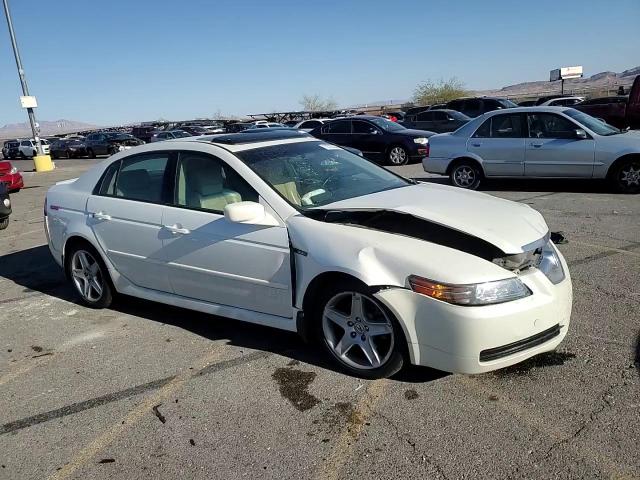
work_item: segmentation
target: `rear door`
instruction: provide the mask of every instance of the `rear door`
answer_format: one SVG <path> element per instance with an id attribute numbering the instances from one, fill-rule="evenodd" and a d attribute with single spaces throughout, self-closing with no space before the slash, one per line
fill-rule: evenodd
<path id="1" fill-rule="evenodd" d="M 168 152 L 154 152 L 127 157 L 114 163 L 107 169 L 100 185 L 87 202 L 87 221 L 101 247 L 118 272 L 135 285 L 165 292 L 171 292 L 164 255 L 162 249 L 162 212 L 171 188 L 172 173 L 175 168 L 175 162 Z"/>
<path id="2" fill-rule="evenodd" d="M 582 127 L 563 116 L 553 113 L 527 113 L 529 136 L 526 143 L 525 164 L 525 175 L 537 177 L 562 177 L 591 178 L 593 174 L 595 155 L 595 142 L 592 138 L 578 139 L 575 132 Z"/>
<path id="3" fill-rule="evenodd" d="M 243 201 L 260 202 L 257 192 L 220 158 L 199 152 L 181 152 L 178 164 L 175 197 L 165 209 L 163 221 L 167 229 L 161 234 L 172 287 L 175 294 L 194 299 L 284 317 L 292 317 L 290 253 L 289 241 L 285 226 L 257 225 L 229 222 L 222 211 L 227 204 Z"/>
<path id="4" fill-rule="evenodd" d="M 485 121 L 468 141 L 468 151 L 480 156 L 483 160 L 484 173 L 488 176 L 522 176 L 524 172 L 525 150 L 524 114 L 507 114 L 492 115 Z"/>
<path id="5" fill-rule="evenodd" d="M 322 138 L 334 144 L 346 146 L 352 146 L 351 120 L 335 120 L 330 122 L 322 127 Z"/>

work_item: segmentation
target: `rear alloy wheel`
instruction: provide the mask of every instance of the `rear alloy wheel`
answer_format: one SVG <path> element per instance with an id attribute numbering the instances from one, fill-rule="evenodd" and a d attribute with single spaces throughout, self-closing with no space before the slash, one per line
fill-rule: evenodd
<path id="1" fill-rule="evenodd" d="M 323 346 L 342 369 L 353 375 L 366 378 L 385 378 L 394 374 L 402 367 L 404 360 L 401 349 L 404 338 L 398 331 L 397 323 L 390 312 L 360 286 L 354 283 L 353 285 L 345 285 L 346 288 L 334 288 L 321 310 L 321 338 Z"/>
<path id="2" fill-rule="evenodd" d="M 640 159 L 633 159 L 623 162 L 616 170 L 613 179 L 614 179 L 617 190 L 623 193 L 635 194 L 640 192 Z"/>
<path id="3" fill-rule="evenodd" d="M 456 165 L 450 172 L 450 179 L 452 184 L 458 187 L 467 189 L 476 190 L 479 186 L 482 179 L 482 173 L 476 165 L 470 162 L 464 162 Z"/>
<path id="4" fill-rule="evenodd" d="M 112 291 L 105 265 L 99 258 L 97 253 L 91 248 L 82 245 L 71 253 L 67 266 L 69 275 L 76 290 L 80 297 L 83 304 L 92 308 L 106 308 L 112 303 Z"/>
<path id="5" fill-rule="evenodd" d="M 409 157 L 406 151 L 403 147 L 397 146 L 393 146 L 390 150 L 388 154 L 388 161 L 390 165 L 397 166 L 404 165 L 408 163 Z"/>

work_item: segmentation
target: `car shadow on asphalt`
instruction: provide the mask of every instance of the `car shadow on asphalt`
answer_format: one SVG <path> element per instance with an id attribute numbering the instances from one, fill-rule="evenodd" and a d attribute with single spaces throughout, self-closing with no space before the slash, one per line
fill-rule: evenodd
<path id="1" fill-rule="evenodd" d="M 478 190 L 486 192 L 496 191 L 507 192 L 533 192 L 574 193 L 581 193 L 610 194 L 614 192 L 611 187 L 606 181 L 600 180 L 585 180 L 549 179 L 545 180 L 541 179 L 492 179 L 484 181 Z M 452 186 L 448 177 L 423 177 L 415 176 L 413 179 L 420 182 L 431 183 Z"/>
<path id="2" fill-rule="evenodd" d="M 320 348 L 312 344 L 305 343 L 300 336 L 294 333 L 190 310 L 126 296 L 119 296 L 111 306 L 113 310 L 162 324 L 173 325 L 210 340 L 226 340 L 229 345 L 279 354 L 297 361 L 333 371 L 339 371 Z M 78 303 L 77 297 L 71 286 L 66 280 L 62 270 L 54 261 L 46 244 L 0 256 L 0 279 L 7 279 L 23 287 L 22 295 L 0 300 L 1 304 L 26 298 L 36 292 L 52 296 L 73 303 Z M 432 381 L 447 376 L 447 373 L 424 367 L 409 366 L 394 376 L 394 380 L 410 383 L 422 383 Z"/>

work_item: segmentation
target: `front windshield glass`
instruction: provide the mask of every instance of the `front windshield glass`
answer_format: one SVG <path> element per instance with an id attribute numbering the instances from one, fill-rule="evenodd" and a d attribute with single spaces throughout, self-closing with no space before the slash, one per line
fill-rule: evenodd
<path id="1" fill-rule="evenodd" d="M 622 132 L 621 130 L 606 123 L 583 112 L 573 109 L 566 109 L 564 113 L 597 134 L 605 136 L 614 135 Z"/>
<path id="2" fill-rule="evenodd" d="M 400 124 L 391 121 L 381 117 L 379 118 L 369 118 L 370 121 L 376 125 L 384 130 L 392 132 L 407 129 Z"/>
<path id="3" fill-rule="evenodd" d="M 278 145 L 239 152 L 235 154 L 294 207 L 304 210 L 351 198 L 391 189 L 407 186 L 409 182 L 370 162 L 337 146 L 322 142 L 304 142 Z"/>

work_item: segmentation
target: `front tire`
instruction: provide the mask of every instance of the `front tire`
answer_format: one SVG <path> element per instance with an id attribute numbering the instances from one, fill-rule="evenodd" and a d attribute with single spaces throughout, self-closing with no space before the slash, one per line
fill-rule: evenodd
<path id="1" fill-rule="evenodd" d="M 640 193 L 640 159 L 634 158 L 622 162 L 616 167 L 611 178 L 617 191 L 627 194 L 635 194 Z"/>
<path id="2" fill-rule="evenodd" d="M 340 369 L 354 376 L 371 379 L 388 378 L 400 370 L 404 363 L 405 340 L 401 328 L 392 313 L 373 296 L 367 287 L 355 281 L 342 281 L 324 289 L 315 306 L 313 314 L 318 338 L 323 349 Z"/>
<path id="3" fill-rule="evenodd" d="M 113 300 L 113 289 L 106 266 L 97 251 L 93 247 L 83 242 L 72 249 L 65 258 L 65 268 L 73 286 L 80 298 L 82 304 L 88 307 L 97 309 L 109 307 Z"/>
<path id="4" fill-rule="evenodd" d="M 407 152 L 403 147 L 399 146 L 392 146 L 389 151 L 387 155 L 387 163 L 392 166 L 399 166 L 406 165 L 409 160 L 409 156 Z"/>
<path id="5" fill-rule="evenodd" d="M 0 220 L 0 230 L 3 230 L 7 228 L 9 224 L 9 217 L 3 218 L 5 219 Z"/>
<path id="6" fill-rule="evenodd" d="M 483 174 L 478 165 L 473 162 L 468 161 L 464 161 L 455 165 L 450 172 L 450 180 L 453 185 L 462 188 L 473 190 L 478 189 L 483 178 Z"/>
<path id="7" fill-rule="evenodd" d="M 91 148 L 87 150 L 87 154 L 89 158 L 96 158 L 96 155 L 94 151 Z"/>

